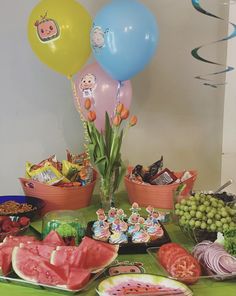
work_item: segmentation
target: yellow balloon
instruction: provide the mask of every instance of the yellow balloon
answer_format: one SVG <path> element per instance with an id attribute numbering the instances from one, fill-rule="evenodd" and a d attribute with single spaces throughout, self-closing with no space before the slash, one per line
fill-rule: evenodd
<path id="1" fill-rule="evenodd" d="M 71 76 L 77 72 L 87 61 L 91 52 L 90 41 L 90 32 L 92 24 L 92 20 L 86 9 L 80 4 L 74 0 L 42 0 L 34 8 L 29 18 L 28 27 L 28 35 L 29 41 L 33 50 L 40 60 L 54 70 L 67 76 Z"/>

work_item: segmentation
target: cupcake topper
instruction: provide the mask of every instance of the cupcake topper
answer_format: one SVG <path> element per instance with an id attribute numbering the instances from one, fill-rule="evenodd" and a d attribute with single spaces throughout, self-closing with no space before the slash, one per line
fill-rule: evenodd
<path id="1" fill-rule="evenodd" d="M 126 215 L 123 210 L 124 209 L 118 209 L 116 215 L 118 216 L 116 217 L 120 219 L 121 220 L 125 220 L 123 219 L 127 216 Z"/>
<path id="2" fill-rule="evenodd" d="M 130 224 L 134 224 L 138 223 L 138 220 L 140 216 L 138 213 L 132 213 L 128 220 L 129 225 Z"/>
<path id="3" fill-rule="evenodd" d="M 159 222 L 159 216 L 160 216 L 158 212 L 156 211 L 154 211 L 151 215 L 151 219 L 154 224 L 158 224 Z"/>
<path id="4" fill-rule="evenodd" d="M 141 209 L 141 207 L 140 209 L 138 203 L 135 202 L 131 205 L 133 206 L 129 209 L 133 212 L 131 213 L 138 213 Z"/>
<path id="5" fill-rule="evenodd" d="M 112 207 L 108 212 L 108 221 L 109 223 L 113 223 L 114 219 L 116 218 L 117 210 L 116 208 Z"/>
<path id="6" fill-rule="evenodd" d="M 148 215 L 152 215 L 152 214 L 154 210 L 154 208 L 153 207 L 149 205 L 146 209 L 146 211 L 150 214 Z"/>
<path id="7" fill-rule="evenodd" d="M 140 225 L 140 229 L 144 230 L 146 227 L 145 223 L 145 219 L 142 217 L 141 216 L 138 220 L 138 224 Z"/>

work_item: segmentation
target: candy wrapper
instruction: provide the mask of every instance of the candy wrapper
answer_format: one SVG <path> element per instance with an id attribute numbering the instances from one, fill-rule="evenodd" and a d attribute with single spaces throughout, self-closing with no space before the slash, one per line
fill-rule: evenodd
<path id="1" fill-rule="evenodd" d="M 132 181 L 138 184 L 147 185 L 168 185 L 174 183 L 181 183 L 187 180 L 192 177 L 192 175 L 189 171 L 185 171 L 181 177 L 177 179 L 177 177 L 174 172 L 173 172 L 167 168 L 163 169 L 163 155 L 160 160 L 157 161 L 148 167 L 146 168 L 139 164 L 135 166 L 131 173 L 129 177 Z"/>
<path id="2" fill-rule="evenodd" d="M 82 186 L 86 185 L 92 182 L 94 178 L 93 169 L 86 153 L 78 155 L 72 155 L 67 149 L 67 160 L 63 160 L 62 162 L 57 161 L 55 154 L 37 164 L 33 164 L 29 162 L 26 163 L 26 178 L 34 180 L 49 185 L 55 185 L 63 187 L 67 187 Z"/>

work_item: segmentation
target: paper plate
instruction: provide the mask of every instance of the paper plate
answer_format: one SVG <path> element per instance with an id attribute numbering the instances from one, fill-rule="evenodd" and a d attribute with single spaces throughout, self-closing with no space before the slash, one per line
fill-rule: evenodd
<path id="1" fill-rule="evenodd" d="M 154 275 L 150 274 L 123 274 L 121 275 L 109 277 L 101 282 L 100 283 L 97 288 L 98 295 L 103 296 L 123 296 L 128 295 L 133 296 L 137 295 L 142 296 L 163 295 L 190 296 L 194 293 L 185 285 L 175 280 L 173 280 L 163 276 Z"/>

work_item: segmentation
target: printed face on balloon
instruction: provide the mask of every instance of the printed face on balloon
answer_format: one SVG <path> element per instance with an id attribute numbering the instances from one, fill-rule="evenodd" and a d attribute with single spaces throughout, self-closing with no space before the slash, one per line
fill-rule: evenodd
<path id="1" fill-rule="evenodd" d="M 96 86 L 96 76 L 90 73 L 88 73 L 82 78 L 80 82 L 79 87 L 83 94 L 83 97 L 85 98 L 89 97 L 87 98 L 93 97 L 93 91 L 95 90 Z"/>
<path id="2" fill-rule="evenodd" d="M 91 32 L 91 43 L 94 50 L 98 49 L 102 49 L 105 45 L 105 39 L 106 35 L 109 31 L 109 29 L 106 29 L 104 32 L 102 28 L 98 26 L 94 26 Z"/>
<path id="3" fill-rule="evenodd" d="M 47 18 L 47 12 L 43 18 L 42 16 L 40 21 L 36 20 L 35 25 L 37 29 L 37 35 L 41 42 L 46 42 L 54 40 L 58 38 L 60 34 L 59 26 L 57 24 L 55 20 Z"/>

